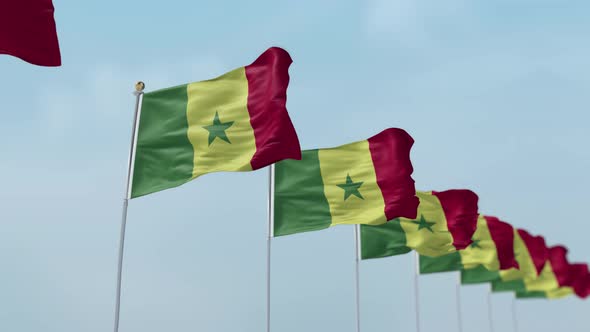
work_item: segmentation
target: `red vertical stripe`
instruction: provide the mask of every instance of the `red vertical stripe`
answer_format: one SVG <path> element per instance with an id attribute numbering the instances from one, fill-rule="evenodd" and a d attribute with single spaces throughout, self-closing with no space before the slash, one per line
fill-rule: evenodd
<path id="1" fill-rule="evenodd" d="M 587 272 L 583 279 L 581 281 L 582 284 L 579 286 L 583 287 L 581 291 L 585 292 L 580 296 L 584 298 L 590 296 L 590 272 L 586 271 Z"/>
<path id="2" fill-rule="evenodd" d="M 396 218 L 403 217 L 413 219 L 417 217 L 417 212 L 419 200 L 415 194 L 415 190 L 414 181 L 411 176 L 413 169 L 410 158 L 410 151 L 414 141 L 408 133 L 401 129 L 393 128 L 389 128 L 374 136 L 368 139 L 370 151 L 377 179 L 377 183 L 382 193 L 385 204 L 385 214 L 388 221 Z"/>
<path id="3" fill-rule="evenodd" d="M 54 8 L 51 0 L 10 0 L 6 1 L 0 1 L 0 54 L 8 54 L 19 58 L 32 64 L 44 66 L 61 66 L 61 60 L 54 16 Z"/>
<path id="4" fill-rule="evenodd" d="M 557 280 L 560 287 L 567 286 L 569 282 L 570 278 L 570 265 L 567 260 L 566 256 L 568 250 L 563 246 L 554 246 L 549 249 L 549 257 L 554 274 Z"/>
<path id="5" fill-rule="evenodd" d="M 282 49 L 275 46 L 267 50 L 250 65 L 245 67 L 245 71 L 248 82 L 248 94 L 247 107 L 255 137 L 256 151 L 251 161 L 252 169 L 258 169 L 284 159 L 301 159 L 301 153 L 298 138 L 286 108 L 287 90 L 289 79 L 288 69 L 292 61 L 288 53 Z"/>
<path id="6" fill-rule="evenodd" d="M 576 263 L 570 265 L 570 276 L 569 280 L 568 285 L 573 288 L 576 295 L 581 298 L 586 298 L 588 295 L 588 277 L 589 273 L 588 269 L 588 265 L 584 263 Z"/>
<path id="7" fill-rule="evenodd" d="M 588 273 L 585 277 L 584 279 L 585 295 L 584 297 L 586 297 L 590 296 L 590 273 Z"/>
<path id="8" fill-rule="evenodd" d="M 533 236 L 526 231 L 521 229 L 517 229 L 518 233 L 523 240 L 532 259 L 536 269 L 538 275 L 540 275 L 545 263 L 549 257 L 549 251 L 542 236 Z"/>
<path id="9" fill-rule="evenodd" d="M 457 250 L 466 249 L 472 242 L 472 237 L 477 227 L 478 211 L 478 196 L 473 192 L 469 190 L 459 189 L 454 190 L 449 190 L 441 192 L 432 192 L 439 200 L 443 209 L 447 222 L 447 226 L 453 238 L 453 244 Z"/>
<path id="10" fill-rule="evenodd" d="M 490 233 L 496 247 L 501 270 L 513 268 L 520 268 L 515 258 L 514 251 L 514 237 L 513 228 L 510 224 L 500 221 L 498 218 L 490 216 L 485 216 Z"/>

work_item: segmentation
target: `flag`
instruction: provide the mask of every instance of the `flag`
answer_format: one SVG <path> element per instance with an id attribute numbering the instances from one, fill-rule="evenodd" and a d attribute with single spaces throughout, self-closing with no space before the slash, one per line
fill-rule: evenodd
<path id="1" fill-rule="evenodd" d="M 0 2 L 0 54 L 8 54 L 19 58 L 32 64 L 43 66 L 61 66 L 61 59 L 54 17 L 54 8 L 51 0 L 9 0 Z"/>
<path id="2" fill-rule="evenodd" d="M 503 288 L 500 281 L 494 281 L 493 284 L 497 291 L 503 290 L 508 291 L 513 290 L 517 292 L 521 292 L 544 291 L 554 289 L 559 287 L 553 269 L 551 262 L 551 251 L 556 252 L 557 248 L 549 248 L 545 247 L 545 250 L 541 251 L 531 252 L 531 255 L 535 263 L 538 272 L 539 272 L 537 276 L 527 278 L 523 278 L 521 282 L 514 281 L 512 289 L 507 283 Z M 545 260 L 544 264 L 540 264 L 539 261 L 543 259 L 543 256 Z"/>
<path id="3" fill-rule="evenodd" d="M 514 256 L 515 264 L 509 269 L 497 271 L 484 271 L 481 269 L 471 269 L 461 271 L 462 284 L 471 284 L 491 281 L 493 291 L 516 291 L 524 289 L 523 279 L 528 278 L 535 278 L 540 274 L 545 261 L 548 254 L 546 250 L 544 239 L 539 236 L 531 236 L 527 231 L 514 229 L 514 242 L 512 255 Z"/>
<path id="4" fill-rule="evenodd" d="M 131 196 L 133 198 L 178 186 L 207 173 L 223 171 L 250 171 L 264 167 L 283 159 L 301 159 L 301 154 L 298 139 L 286 109 L 286 97 L 289 78 L 288 69 L 292 61 L 288 53 L 280 48 L 274 47 L 267 50 L 250 65 L 236 69 L 212 80 L 197 82 L 147 93 L 143 97 L 138 129 Z"/>
<path id="5" fill-rule="evenodd" d="M 519 229 L 515 235 L 515 253 L 517 261 L 519 264 L 519 269 L 512 269 L 500 272 L 500 279 L 492 281 L 492 290 L 496 292 L 505 291 L 516 291 L 526 289 L 526 280 L 538 278 L 541 273 L 546 261 L 549 256 L 549 251 L 546 246 L 544 238 L 540 236 L 533 236 L 524 230 Z"/>
<path id="6" fill-rule="evenodd" d="M 487 225 L 494 243 L 498 257 L 500 267 L 499 271 L 494 269 L 490 270 L 486 269 L 485 265 L 478 265 L 474 264 L 461 271 L 461 283 L 466 285 L 497 280 L 500 276 L 501 272 L 513 269 L 517 269 L 519 266 L 516 249 L 516 238 L 514 229 L 511 225 L 495 217 L 486 216 Z"/>
<path id="7" fill-rule="evenodd" d="M 511 268 L 517 266 L 514 256 L 514 235 L 512 227 L 508 224 L 501 221 L 497 217 L 479 215 L 477 222 L 477 227 L 473 235 L 471 245 L 464 249 L 448 255 L 437 257 L 420 256 L 420 273 L 424 274 L 453 271 L 468 270 L 470 275 L 483 277 L 489 274 L 497 275 L 497 271 Z"/>
<path id="8" fill-rule="evenodd" d="M 439 192 L 417 192 L 420 201 L 416 219 L 400 218 L 390 221 L 386 224 L 378 226 L 361 226 L 361 259 L 379 258 L 407 253 L 412 249 L 423 255 L 434 256 L 441 256 L 465 248 L 470 245 L 472 236 L 476 229 L 478 213 L 478 196 L 470 190 L 450 190 Z"/>
<path id="9" fill-rule="evenodd" d="M 516 297 L 521 299 L 540 298 L 556 299 L 571 295 L 574 292 L 571 286 L 571 264 L 569 264 L 566 257 L 567 253 L 567 249 L 562 246 L 555 246 L 548 249 L 548 258 L 539 277 L 537 278 L 525 280 L 525 289 L 518 289 L 516 292 Z"/>
<path id="10" fill-rule="evenodd" d="M 276 164 L 275 169 L 274 204 L 274 236 L 279 236 L 309 231 L 321 230 L 337 224 L 383 224 L 390 220 L 400 217 L 415 217 L 418 203 L 418 199 L 415 195 L 414 181 L 411 177 L 413 170 L 410 158 L 410 150 L 414 141 L 403 129 L 387 129 L 369 139 L 333 148 L 302 151 L 302 160 L 286 160 Z"/>

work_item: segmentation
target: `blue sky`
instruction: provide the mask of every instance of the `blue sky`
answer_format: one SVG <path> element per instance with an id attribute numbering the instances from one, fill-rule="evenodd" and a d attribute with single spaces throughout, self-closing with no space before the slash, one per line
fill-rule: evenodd
<path id="1" fill-rule="evenodd" d="M 587 91 L 590 87 L 588 1 L 529 0 L 469 1 L 374 0 L 361 2 L 325 1 L 260 1 L 236 2 L 106 0 L 98 2 L 54 0 L 64 67 L 38 68 L 8 56 L 0 56 L 1 107 L 0 220 L 0 331 L 110 331 L 113 317 L 118 235 L 134 98 L 131 93 L 136 80 L 146 81 L 147 91 L 215 76 L 250 62 L 270 46 L 282 46 L 293 55 L 288 107 L 304 148 L 333 146 L 368 137 L 387 127 L 404 127 L 416 140 L 412 153 L 417 189 L 471 188 L 480 195 L 480 210 L 547 238 L 548 243 L 568 245 L 572 261 L 588 261 L 587 189 L 590 185 L 590 139 Z M 264 327 L 267 172 L 263 170 L 254 173 L 210 174 L 180 188 L 137 199 L 130 203 L 120 331 L 261 331 Z M 345 227 L 281 238 L 273 241 L 273 331 L 309 331 L 354 331 L 353 228 Z M 361 263 L 362 331 L 413 331 L 412 255 Z M 569 332 L 587 331 L 589 302 L 573 298 L 557 301 L 518 302 L 520 331 L 550 332 L 567 326 Z M 423 331 L 456 331 L 454 273 L 421 277 Z M 461 288 L 465 331 L 486 329 L 486 285 Z M 510 294 L 492 297 L 496 331 L 511 331 Z"/>

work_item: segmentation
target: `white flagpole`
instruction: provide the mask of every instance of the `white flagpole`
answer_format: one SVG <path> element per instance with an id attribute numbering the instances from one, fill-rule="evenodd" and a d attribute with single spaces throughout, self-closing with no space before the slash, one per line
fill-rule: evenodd
<path id="1" fill-rule="evenodd" d="M 415 294 L 414 292 L 415 298 L 415 310 L 416 328 L 416 332 L 420 332 L 420 312 L 419 291 L 419 271 L 420 273 L 419 264 L 419 256 L 417 252 L 414 252 L 415 256 L 414 257 L 415 265 L 414 286 Z"/>
<path id="2" fill-rule="evenodd" d="M 121 224 L 118 257 L 118 268 L 116 294 L 115 310 L 114 325 L 114 332 L 118 332 L 119 328 L 121 293 L 124 246 L 125 234 L 127 217 L 128 203 L 131 193 L 131 180 L 133 176 L 133 169 L 137 135 L 137 130 L 143 93 L 145 86 L 144 82 L 137 82 L 135 86 L 136 91 L 133 93 L 136 97 L 136 101 L 131 139 L 131 144 L 128 162 L 128 168 L 125 194 L 123 203 Z"/>
<path id="3" fill-rule="evenodd" d="M 457 311 L 458 327 L 458 331 L 461 332 L 463 331 L 462 315 L 461 306 L 461 272 L 458 272 L 457 276 L 456 291 L 456 299 Z"/>
<path id="4" fill-rule="evenodd" d="M 517 302 L 515 298 L 513 296 L 512 301 L 512 315 L 514 332 L 518 332 L 518 328 L 517 311 Z"/>
<path id="5" fill-rule="evenodd" d="M 266 295 L 266 331 L 270 332 L 271 314 L 271 241 L 274 235 L 274 175 L 275 165 L 271 164 L 269 167 L 269 188 L 268 195 L 269 193 L 268 206 L 268 225 L 267 248 L 267 256 Z"/>
<path id="6" fill-rule="evenodd" d="M 493 318 L 492 311 L 492 298 L 491 283 L 490 285 L 490 289 L 488 290 L 487 299 L 488 312 L 489 324 L 489 328 L 490 332 L 494 332 Z"/>
<path id="7" fill-rule="evenodd" d="M 355 287 L 356 309 L 355 307 L 356 313 L 356 332 L 360 332 L 361 328 L 360 321 L 360 283 L 359 268 L 361 255 L 360 252 L 360 224 L 354 225 L 355 247 Z"/>

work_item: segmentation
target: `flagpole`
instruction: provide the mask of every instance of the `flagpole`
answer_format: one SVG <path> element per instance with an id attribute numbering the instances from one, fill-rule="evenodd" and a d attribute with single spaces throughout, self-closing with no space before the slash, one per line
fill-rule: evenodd
<path id="1" fill-rule="evenodd" d="M 356 332 L 360 332 L 361 328 L 360 323 L 360 278 L 359 268 L 361 255 L 360 254 L 360 224 L 354 225 L 355 247 L 355 281 L 356 315 Z"/>
<path id="2" fill-rule="evenodd" d="M 269 167 L 269 181 L 268 196 L 269 194 L 268 203 L 268 225 L 267 248 L 267 259 L 266 263 L 267 267 L 266 276 L 266 331 L 270 332 L 271 312 L 271 241 L 274 235 L 274 175 L 275 165 L 271 164 Z"/>
<path id="3" fill-rule="evenodd" d="M 492 298 L 491 283 L 490 285 L 490 289 L 488 290 L 487 299 L 488 312 L 489 324 L 489 328 L 490 332 L 494 332 L 493 318 L 492 313 Z"/>
<path id="4" fill-rule="evenodd" d="M 414 278 L 414 287 L 415 293 L 414 291 L 415 299 L 415 310 L 416 328 L 416 332 L 420 332 L 420 312 L 419 291 L 419 256 L 417 252 L 414 252 L 415 271 Z"/>
<path id="5" fill-rule="evenodd" d="M 461 332 L 463 331 L 462 315 L 461 308 L 461 294 L 460 290 L 461 284 L 461 274 L 459 271 L 457 275 L 456 292 L 456 299 L 457 311 L 458 327 L 458 331 Z"/>
<path id="6" fill-rule="evenodd" d="M 132 128 L 131 143 L 128 161 L 128 166 L 125 195 L 123 202 L 121 223 L 118 256 L 117 284 L 116 291 L 115 313 L 114 322 L 114 332 L 118 332 L 119 328 L 121 295 L 122 275 L 124 244 L 127 218 L 128 204 L 131 193 L 131 180 L 133 176 L 133 167 L 136 144 L 138 123 L 143 93 L 145 87 L 144 83 L 140 81 L 135 84 L 135 89 L 134 93 L 136 100 L 134 115 L 134 119 Z"/>
<path id="7" fill-rule="evenodd" d="M 513 296 L 512 301 L 512 312 L 513 326 L 514 332 L 518 332 L 518 328 L 517 311 L 517 302 L 515 298 Z"/>

